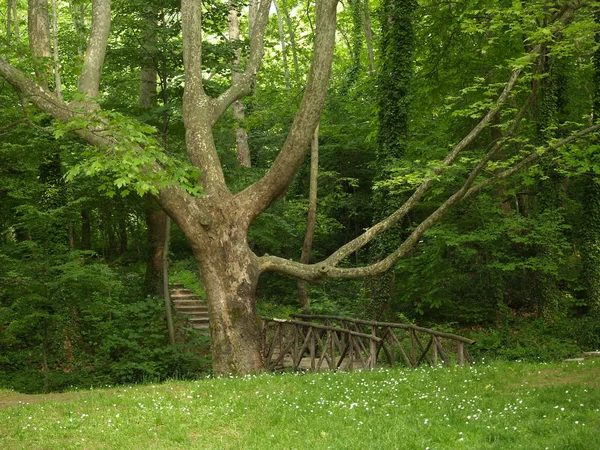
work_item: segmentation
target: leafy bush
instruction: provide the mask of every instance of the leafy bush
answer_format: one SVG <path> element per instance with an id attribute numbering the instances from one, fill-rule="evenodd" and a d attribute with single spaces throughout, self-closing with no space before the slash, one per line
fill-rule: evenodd
<path id="1" fill-rule="evenodd" d="M 477 342 L 469 350 L 474 357 L 478 359 L 482 357 L 496 358 L 508 360 L 544 361 L 560 360 L 578 355 L 581 350 L 581 346 L 573 332 L 579 322 L 565 319 L 559 322 L 551 323 L 537 317 L 513 317 L 497 328 L 492 328 L 471 332 L 462 332 Z"/>
<path id="2" fill-rule="evenodd" d="M 128 269 L 122 273 L 94 260 L 90 252 L 72 252 L 61 255 L 44 255 L 33 242 L 11 248 L 2 260 L 0 283 L 0 346 L 3 350 L 0 356 L 0 385 L 24 392 L 59 391 L 73 387 L 158 380 L 174 377 L 185 378 L 207 371 L 208 361 L 205 355 L 208 347 L 207 338 L 190 329 L 178 326 L 177 345 L 169 347 L 163 300 L 156 298 L 142 298 L 142 276 Z"/>

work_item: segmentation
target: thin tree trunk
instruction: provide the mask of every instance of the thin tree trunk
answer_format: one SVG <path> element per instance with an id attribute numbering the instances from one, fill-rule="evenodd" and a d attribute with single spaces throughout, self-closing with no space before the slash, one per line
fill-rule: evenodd
<path id="1" fill-rule="evenodd" d="M 51 58 L 50 34 L 48 4 L 48 0 L 28 0 L 28 29 L 30 50 L 33 58 L 34 68 L 38 81 L 44 88 L 48 89 L 48 69 L 46 60 Z"/>
<path id="2" fill-rule="evenodd" d="M 68 229 L 68 235 L 69 247 L 71 251 L 74 251 L 76 249 L 75 242 L 74 228 L 72 223 L 70 223 Z"/>
<path id="3" fill-rule="evenodd" d="M 371 25 L 369 0 L 364 0 L 364 28 L 369 61 L 369 71 L 370 75 L 375 75 L 375 62 L 373 42 L 373 34 Z"/>
<path id="4" fill-rule="evenodd" d="M 237 159 L 242 167 L 251 167 L 250 151 L 247 132 L 243 127 L 245 119 L 245 108 L 243 103 L 239 99 L 233 103 L 233 111 L 234 119 L 236 123 L 235 128 L 235 132 L 237 152 Z M 238 12 L 236 3 L 231 3 L 229 14 L 229 40 L 234 43 L 240 41 L 240 34 Z M 241 53 L 239 47 L 235 52 L 234 60 L 232 62 L 232 82 L 235 83 L 239 76 L 240 57 Z"/>
<path id="5" fill-rule="evenodd" d="M 118 250 L 115 232 L 114 231 L 113 224 L 109 223 L 107 226 L 108 232 L 108 246 L 109 244 L 108 253 L 108 259 L 111 260 L 115 259 L 118 255 Z"/>
<path id="6" fill-rule="evenodd" d="M 12 9 L 13 13 L 12 14 L 13 24 L 13 29 L 15 36 L 15 44 L 18 46 L 20 38 L 19 23 L 19 18 L 17 8 L 17 0 L 11 0 Z"/>
<path id="7" fill-rule="evenodd" d="M 295 35 L 294 29 L 287 6 L 286 0 L 282 0 L 282 7 L 288 29 L 292 51 L 292 54 L 294 66 L 294 77 L 297 78 L 300 74 Z"/>
<path id="8" fill-rule="evenodd" d="M 162 266 L 163 274 L 163 295 L 165 306 L 167 325 L 168 329 L 169 343 L 171 345 L 175 345 L 175 334 L 173 322 L 171 302 L 169 288 L 169 245 L 171 233 L 171 220 L 167 215 L 165 222 L 165 229 L 164 236 L 165 238 L 163 248 Z"/>
<path id="9" fill-rule="evenodd" d="M 318 142 L 319 132 L 318 124 L 314 132 L 313 140 L 311 144 L 311 158 L 310 173 L 309 196 L 309 205 L 307 219 L 307 225 L 300 261 L 305 264 L 309 263 L 314 234 L 316 226 L 318 190 L 318 172 L 319 146 Z M 298 291 L 300 304 L 304 312 L 310 314 L 310 299 L 307 292 L 307 284 L 305 280 L 298 279 Z"/>
<path id="10" fill-rule="evenodd" d="M 119 253 L 121 256 L 127 251 L 128 245 L 127 227 L 125 223 L 122 222 L 120 225 L 120 231 L 119 229 L 120 234 L 120 238 Z"/>
<path id="11" fill-rule="evenodd" d="M 77 47 L 79 57 L 82 56 L 84 51 L 82 46 L 85 41 L 85 35 L 84 31 L 85 25 L 85 4 L 78 5 L 74 5 L 73 2 L 69 2 L 69 9 L 71 13 L 72 21 L 79 40 Z"/>
<path id="12" fill-rule="evenodd" d="M 81 229 L 81 250 L 91 250 L 91 231 L 90 210 L 81 210 L 81 218 L 82 222 Z"/>
<path id="13" fill-rule="evenodd" d="M 287 59 L 286 51 L 285 34 L 283 26 L 283 21 L 281 13 L 278 4 L 278 0 L 273 0 L 273 4 L 275 8 L 276 12 L 279 30 L 280 43 L 282 52 L 282 60 L 284 68 L 284 80 L 286 89 L 290 89 L 289 73 L 289 69 Z"/>
<path id="14" fill-rule="evenodd" d="M 147 231 L 147 246 L 148 250 L 144 286 L 144 291 L 145 295 L 162 297 L 164 291 L 163 278 L 162 272 L 164 245 L 166 238 L 164 234 L 166 229 L 166 214 L 152 205 L 148 205 L 145 210 L 145 216 Z"/>
<path id="15" fill-rule="evenodd" d="M 12 37 L 12 0 L 7 0 L 6 7 L 6 15 L 5 30 L 7 42 L 11 43 Z"/>
<path id="16" fill-rule="evenodd" d="M 55 87 L 54 91 L 60 101 L 62 101 L 62 87 L 60 71 L 59 51 L 58 44 L 58 34 L 57 13 L 57 9 L 56 0 L 52 0 L 52 29 L 53 49 L 54 67 L 55 83 Z"/>
<path id="17" fill-rule="evenodd" d="M 49 346 L 48 331 L 48 327 L 47 320 L 44 320 L 44 326 L 42 348 L 42 353 L 43 359 L 42 364 L 44 375 L 44 393 L 49 393 L 49 374 L 48 351 Z"/>
<path id="18" fill-rule="evenodd" d="M 147 233 L 147 249 L 146 271 L 144 283 L 144 294 L 152 296 L 163 297 L 168 287 L 164 285 L 164 248 L 167 237 L 165 233 L 167 229 L 167 215 L 156 207 L 152 202 L 148 201 L 145 207 L 145 217 Z M 140 71 L 139 104 L 142 109 L 150 109 L 156 106 L 158 71 L 155 63 L 157 48 L 156 22 L 152 18 L 144 17 L 145 26 L 141 34 L 143 56 Z M 166 140 L 166 130 L 161 130 L 162 140 Z M 166 94 L 165 92 L 162 100 L 166 100 Z M 161 81 L 166 84 L 166 79 Z M 166 315 L 169 316 L 169 310 Z"/>

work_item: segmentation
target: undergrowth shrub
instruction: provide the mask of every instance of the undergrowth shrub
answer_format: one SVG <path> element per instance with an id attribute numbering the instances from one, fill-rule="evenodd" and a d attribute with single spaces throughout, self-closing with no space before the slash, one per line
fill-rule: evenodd
<path id="1" fill-rule="evenodd" d="M 476 359 L 481 357 L 511 360 L 544 361 L 558 360 L 578 355 L 582 347 L 573 331 L 580 322 L 569 319 L 564 319 L 550 323 L 540 318 L 534 317 L 515 317 L 494 328 L 489 328 L 476 331 L 462 331 L 477 342 L 468 349 Z"/>

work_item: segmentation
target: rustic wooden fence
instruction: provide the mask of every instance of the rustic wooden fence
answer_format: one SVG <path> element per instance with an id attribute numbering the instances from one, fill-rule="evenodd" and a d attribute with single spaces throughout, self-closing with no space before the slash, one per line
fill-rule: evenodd
<path id="1" fill-rule="evenodd" d="M 293 370 L 300 368 L 319 370 L 326 361 L 329 369 L 348 368 L 357 368 L 372 369 L 381 361 L 393 366 L 401 364 L 414 368 L 424 362 L 436 367 L 439 363 L 463 365 L 472 361 L 464 344 L 471 345 L 474 341 L 458 335 L 432 330 L 415 325 L 369 321 L 337 316 L 322 316 L 297 314 L 290 320 L 264 318 L 265 322 L 264 333 L 266 345 L 265 357 L 271 369 L 283 364 L 287 354 Z M 310 367 L 303 357 L 307 352 L 310 362 Z"/>
<path id="2" fill-rule="evenodd" d="M 274 370 L 278 368 L 290 368 L 294 370 L 304 369 L 309 370 L 322 370 L 325 363 L 328 370 L 344 369 L 349 370 L 358 369 L 371 369 L 375 367 L 377 362 L 376 350 L 383 340 L 376 336 L 355 331 L 349 329 L 295 320 L 280 319 L 263 317 L 263 333 L 265 345 L 265 359 L 270 370 Z"/>

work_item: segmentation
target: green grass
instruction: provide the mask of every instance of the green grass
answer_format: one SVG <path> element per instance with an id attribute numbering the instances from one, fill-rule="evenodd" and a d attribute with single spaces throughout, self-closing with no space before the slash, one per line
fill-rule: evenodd
<path id="1" fill-rule="evenodd" d="M 292 449 L 546 449 L 600 449 L 600 361 L 589 360 L 583 363 L 532 364 L 528 363 L 497 363 L 464 368 L 458 367 L 409 370 L 386 370 L 370 372 L 269 375 L 241 378 L 224 378 L 75 392 L 45 396 L 27 396 L 8 391 L 0 392 L 0 443 L 2 449 Z"/>

